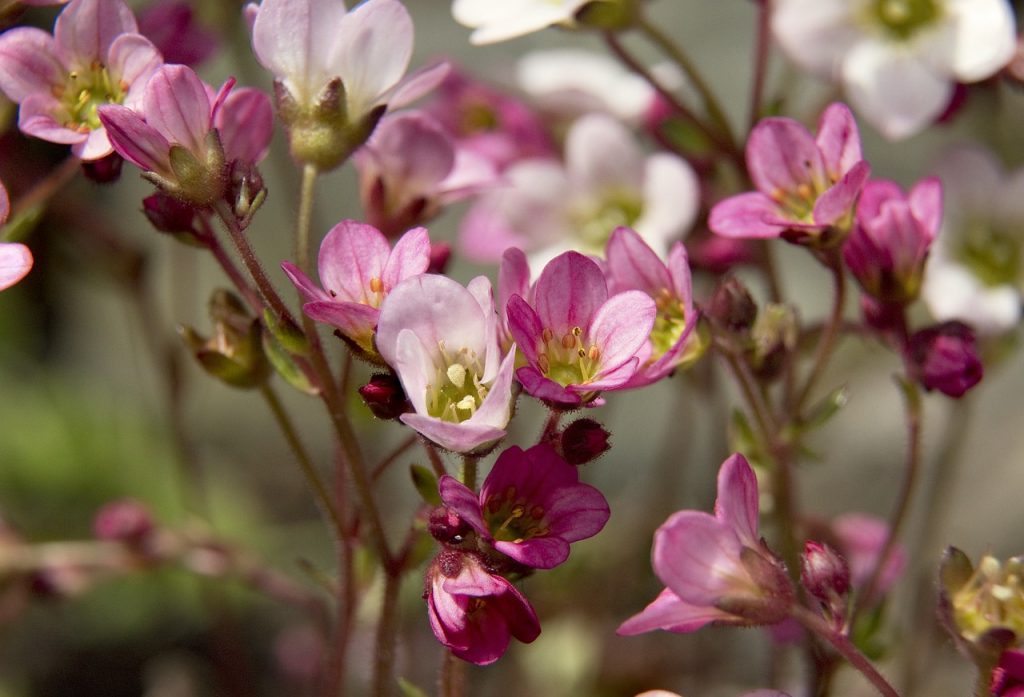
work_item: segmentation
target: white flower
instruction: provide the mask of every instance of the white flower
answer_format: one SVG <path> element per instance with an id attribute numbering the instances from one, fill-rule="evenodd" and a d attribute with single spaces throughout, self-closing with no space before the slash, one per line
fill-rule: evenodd
<path id="1" fill-rule="evenodd" d="M 942 229 L 933 247 L 926 271 L 921 295 L 934 316 L 941 321 L 957 319 L 971 324 L 979 333 L 992 334 L 1004 332 L 1016 326 L 1021 318 L 1022 291 L 1024 287 L 1024 168 L 1007 175 L 991 153 L 978 147 L 960 147 L 947 152 L 935 169 L 943 181 L 945 192 L 945 213 Z"/>
<path id="2" fill-rule="evenodd" d="M 1013 12 L 1007 0 L 776 0 L 772 20 L 773 33 L 791 59 L 804 69 L 841 82 L 853 107 L 890 139 L 905 138 L 920 131 L 940 115 L 949 102 L 955 82 L 975 82 L 991 76 L 1008 62 L 1015 51 L 1016 33 Z"/>
<path id="3" fill-rule="evenodd" d="M 591 0 L 454 0 L 452 7 L 453 16 L 458 22 L 475 30 L 470 38 L 471 44 L 483 44 L 499 42 L 534 32 L 556 24 L 573 22 L 577 11 Z"/>
<path id="4" fill-rule="evenodd" d="M 696 175 L 686 161 L 668 152 L 645 156 L 627 128 L 606 114 L 593 113 L 576 120 L 566 138 L 565 163 L 548 159 L 522 160 L 504 171 L 509 185 L 496 188 L 483 195 L 464 218 L 460 233 L 463 252 L 477 261 L 497 261 L 507 247 L 518 247 L 528 254 L 531 267 L 539 271 L 548 260 L 569 249 L 600 256 L 615 227 L 630 226 L 663 258 L 671 241 L 682 236 L 692 224 L 699 208 L 699 185 Z"/>

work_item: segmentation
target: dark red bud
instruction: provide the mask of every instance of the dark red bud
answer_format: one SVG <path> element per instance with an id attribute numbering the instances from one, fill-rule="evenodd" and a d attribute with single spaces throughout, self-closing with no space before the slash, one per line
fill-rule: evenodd
<path id="1" fill-rule="evenodd" d="M 153 529 L 153 521 L 148 510 L 141 502 L 131 499 L 124 499 L 106 504 L 96 515 L 93 521 L 93 530 L 96 537 L 101 540 L 137 543 L 149 535 Z"/>
<path id="2" fill-rule="evenodd" d="M 143 201 L 143 212 L 154 228 L 160 232 L 172 234 L 191 234 L 194 230 L 194 224 L 195 212 L 193 208 L 166 194 L 159 192 L 146 197 Z"/>
<path id="3" fill-rule="evenodd" d="M 716 289 L 707 310 L 709 316 L 730 331 L 737 332 L 749 330 L 753 325 L 757 317 L 758 307 L 744 284 L 734 277 L 728 277 L 721 282 Z"/>
<path id="4" fill-rule="evenodd" d="M 123 158 L 115 152 L 101 159 L 92 161 L 87 161 L 82 163 L 82 171 L 85 177 L 96 183 L 101 184 L 113 183 L 119 180 L 123 163 Z"/>
<path id="5" fill-rule="evenodd" d="M 438 507 L 431 512 L 427 527 L 429 532 L 438 542 L 448 545 L 460 545 L 472 529 L 458 514 L 448 508 Z"/>
<path id="6" fill-rule="evenodd" d="M 395 419 L 410 409 L 402 386 L 397 377 L 391 374 L 382 373 L 372 376 L 368 383 L 358 390 L 367 406 L 376 417 L 385 420 Z"/>
<path id="7" fill-rule="evenodd" d="M 588 418 L 582 418 L 575 421 L 565 428 L 561 435 L 561 448 L 563 458 L 572 465 L 582 465 L 595 459 L 610 449 L 609 432 L 597 422 Z"/>
<path id="8" fill-rule="evenodd" d="M 917 379 L 928 390 L 937 390 L 953 398 L 959 398 L 983 378 L 983 366 L 978 355 L 974 332 L 968 325 L 954 320 L 920 330 L 911 336 L 907 346 L 908 355 Z"/>
<path id="9" fill-rule="evenodd" d="M 822 602 L 831 603 L 834 599 L 843 597 L 849 592 L 851 579 L 849 566 L 845 559 L 828 545 L 814 541 L 807 541 L 801 559 L 801 582 L 808 592 Z"/>

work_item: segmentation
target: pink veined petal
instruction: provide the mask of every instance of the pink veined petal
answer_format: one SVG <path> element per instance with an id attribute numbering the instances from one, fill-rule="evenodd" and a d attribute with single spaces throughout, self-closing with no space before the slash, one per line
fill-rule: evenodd
<path id="1" fill-rule="evenodd" d="M 451 70 L 451 65 L 445 60 L 422 67 L 408 76 L 399 83 L 387 97 L 388 106 L 390 110 L 401 108 L 415 101 L 430 92 L 442 82 Z"/>
<path id="2" fill-rule="evenodd" d="M 73 144 L 71 148 L 72 154 L 84 161 L 100 160 L 113 152 L 113 147 L 104 128 L 90 130 L 81 141 Z"/>
<path id="3" fill-rule="evenodd" d="M 379 310 L 363 304 L 333 300 L 325 301 L 313 300 L 303 305 L 303 310 L 306 315 L 315 320 L 329 324 L 337 328 L 347 337 L 355 341 L 360 342 L 372 335 L 379 318 Z"/>
<path id="4" fill-rule="evenodd" d="M 831 78 L 836 74 L 838 60 L 856 40 L 860 31 L 851 15 L 858 10 L 858 6 L 848 0 L 783 0 L 774 4 L 771 18 L 773 33 L 788 56 L 805 70 L 826 78 Z"/>
<path id="5" fill-rule="evenodd" d="M 383 272 L 391 251 L 385 237 L 375 227 L 353 220 L 343 220 L 333 227 L 322 241 L 318 255 L 318 272 L 325 291 L 336 293 L 339 299 L 367 303 L 367 295 L 372 279 L 377 278 L 383 280 Z"/>
<path id="6" fill-rule="evenodd" d="M 726 523 L 706 513 L 686 510 L 675 513 L 655 533 L 652 562 L 655 573 L 663 583 L 685 601 L 697 605 L 712 605 L 725 595 L 741 591 L 750 580 L 740 563 L 741 543 L 734 530 Z"/>
<path id="7" fill-rule="evenodd" d="M 825 181 L 824 162 L 817 144 L 807 129 L 796 120 L 780 117 L 773 117 L 761 120 L 753 129 L 746 146 L 746 157 L 751 179 L 760 192 L 770 195 L 775 191 L 793 192 L 802 184 L 810 185 L 814 190 L 816 181 Z"/>
<path id="8" fill-rule="evenodd" d="M 930 177 L 920 181 L 912 187 L 908 195 L 908 201 L 913 214 L 921 223 L 929 236 L 929 241 L 934 240 L 938 234 L 941 226 L 943 209 L 943 190 L 942 181 L 936 177 Z"/>
<path id="9" fill-rule="evenodd" d="M 485 319 L 485 335 L 486 351 L 483 364 L 483 372 L 480 378 L 481 382 L 489 382 L 496 376 L 500 361 L 498 339 L 498 319 L 495 311 L 492 286 L 489 279 L 485 276 L 477 276 L 470 281 L 466 287 L 476 300 Z"/>
<path id="10" fill-rule="evenodd" d="M 51 142 L 63 144 L 73 144 L 85 142 L 87 134 L 68 128 L 56 120 L 54 115 L 58 113 L 62 107 L 49 93 L 35 93 L 22 101 L 19 109 L 18 120 L 19 129 L 27 135 Z"/>
<path id="11" fill-rule="evenodd" d="M 759 238 L 776 238 L 783 232 L 785 226 L 768 222 L 779 217 L 778 207 L 768 196 L 759 192 L 746 192 L 725 199 L 716 204 L 710 212 L 708 222 L 709 228 L 716 234 L 724 237 L 744 239 Z"/>
<path id="12" fill-rule="evenodd" d="M 578 326 L 586 331 L 596 312 L 607 300 L 607 286 L 601 269 L 594 261 L 579 253 L 570 251 L 560 255 L 547 264 L 537 282 L 534 294 L 537 314 L 543 326 L 552 330 L 558 338 Z M 517 342 L 524 343 L 517 338 Z"/>
<path id="13" fill-rule="evenodd" d="M 659 594 L 644 610 L 622 623 L 616 631 L 618 635 L 629 636 L 659 630 L 681 633 L 692 632 L 714 621 L 730 620 L 732 616 L 714 607 L 693 605 L 682 600 L 669 589 L 665 588 Z"/>
<path id="14" fill-rule="evenodd" d="M 131 10 L 123 0 L 73 0 L 62 11 L 55 22 L 54 35 L 57 53 L 66 67 L 73 68 L 87 68 L 94 60 L 106 63 L 110 46 L 119 35 L 138 32 L 136 20 Z"/>
<path id="15" fill-rule="evenodd" d="M 144 112 L 147 123 L 164 135 L 168 142 L 182 146 L 199 158 L 206 151 L 205 140 L 210 129 L 211 103 L 205 86 L 192 69 L 182 65 L 165 65 L 154 74 L 147 86 L 144 101 Z"/>
<path id="16" fill-rule="evenodd" d="M 493 543 L 494 548 L 509 557 L 527 566 L 538 569 L 550 569 L 560 565 L 568 559 L 570 552 L 570 545 L 565 539 L 558 537 L 547 536 L 527 539 L 520 542 L 508 541 L 497 541 Z"/>
<path id="17" fill-rule="evenodd" d="M 820 118 L 816 142 L 821 151 L 826 170 L 833 180 L 837 180 L 862 159 L 859 131 L 853 116 L 848 107 L 841 103 L 833 103 L 826 108 Z"/>
<path id="18" fill-rule="evenodd" d="M 388 361 L 399 377 L 407 396 L 415 411 L 421 414 L 427 414 L 427 404 L 426 400 L 428 385 L 436 379 L 437 369 L 432 347 L 426 347 L 411 329 L 400 330 L 394 342 L 393 359 Z M 381 342 L 377 340 L 378 352 L 383 353 L 380 349 Z"/>
<path id="19" fill-rule="evenodd" d="M 513 295 L 508 301 L 505 308 L 509 330 L 523 354 L 531 365 L 536 365 L 538 361 L 538 347 L 541 342 L 542 334 L 544 328 L 539 317 L 534 309 L 520 295 Z"/>
<path id="20" fill-rule="evenodd" d="M 516 377 L 526 392 L 538 399 L 555 403 L 569 405 L 578 405 L 582 403 L 581 397 L 576 393 L 542 375 L 537 369 L 531 366 L 520 367 L 516 372 Z"/>
<path id="21" fill-rule="evenodd" d="M 296 265 L 291 262 L 286 261 L 281 263 L 281 267 L 290 280 L 300 292 L 306 301 L 319 301 L 332 302 L 331 296 L 325 292 L 319 287 L 303 272 Z"/>
<path id="22" fill-rule="evenodd" d="M 164 137 L 144 120 L 142 116 L 131 109 L 118 105 L 106 105 L 99 108 L 98 113 L 113 147 L 120 155 L 143 170 L 166 174 L 170 173 L 169 153 L 170 145 Z"/>
<path id="23" fill-rule="evenodd" d="M 868 181 L 864 186 L 857 205 L 857 219 L 862 223 L 876 218 L 880 213 L 883 204 L 892 199 L 903 199 L 904 195 L 900 186 L 894 181 L 882 179 Z"/>
<path id="24" fill-rule="evenodd" d="M 759 503 L 758 485 L 755 473 L 745 458 L 740 454 L 733 454 L 721 466 L 717 479 L 718 493 L 715 505 L 715 516 L 721 521 L 732 528 L 743 544 L 755 547 L 759 540 L 758 529 Z"/>
<path id="25" fill-rule="evenodd" d="M 404 6 L 396 0 L 368 0 L 356 7 L 344 17 L 334 41 L 330 64 L 343 79 L 349 108 L 349 117 L 354 120 L 362 117 L 376 104 L 387 91 L 397 84 L 407 69 L 412 54 L 413 34 L 412 20 Z"/>
<path id="26" fill-rule="evenodd" d="M 820 196 L 815 203 L 812 214 L 812 218 L 817 225 L 830 225 L 838 221 L 852 211 L 859 194 L 870 174 L 870 165 L 865 161 L 860 161 L 842 177 L 839 181 Z"/>
<path id="27" fill-rule="evenodd" d="M 56 58 L 54 42 L 51 35 L 37 28 L 31 27 L 16 27 L 0 34 L 0 89 L 13 101 L 19 103 L 36 92 L 48 92 L 51 86 L 65 83 L 67 71 Z"/>
<path id="28" fill-rule="evenodd" d="M 641 151 L 629 130 L 614 118 L 605 114 L 593 113 L 579 118 L 571 127 L 566 140 L 566 166 L 570 180 L 586 192 L 621 189 L 640 192 L 644 178 L 644 159 Z"/>
<path id="29" fill-rule="evenodd" d="M 447 422 L 421 413 L 407 413 L 400 416 L 401 421 L 443 448 L 459 453 L 467 453 L 498 441 L 505 436 L 506 430 L 483 424 L 476 424 L 469 421 L 458 423 Z"/>
<path id="30" fill-rule="evenodd" d="M 630 290 L 641 290 L 650 295 L 656 295 L 663 289 L 672 289 L 672 283 L 664 263 L 636 231 L 626 227 L 620 227 L 613 231 L 606 248 L 606 262 L 609 279 L 609 291 L 615 293 Z"/>
<path id="31" fill-rule="evenodd" d="M 597 488 L 582 483 L 575 484 L 558 488 L 547 500 L 545 516 L 552 535 L 556 535 L 571 543 L 592 537 L 601 531 L 610 517 L 610 511 L 607 501 Z"/>
<path id="32" fill-rule="evenodd" d="M 32 267 L 34 260 L 29 248 L 22 244 L 16 243 L 0 243 L 0 290 L 4 290 L 15 284 L 25 277 Z M 0 216 L 0 222 L 6 217 L 6 211 L 4 215 Z"/>
<path id="33" fill-rule="evenodd" d="M 647 293 L 637 290 L 623 292 L 613 296 L 598 310 L 588 333 L 590 341 L 600 349 L 600 374 L 613 370 L 633 358 L 648 339 L 653 328 L 657 310 L 655 303 Z"/>
<path id="34" fill-rule="evenodd" d="M 482 517 L 480 503 L 476 494 L 466 486 L 450 475 L 443 475 L 438 482 L 439 492 L 442 502 L 450 509 L 456 513 L 479 534 L 489 539 L 490 533 Z"/>
<path id="35" fill-rule="evenodd" d="M 613 369 L 603 370 L 592 380 L 582 385 L 570 386 L 571 391 L 581 394 L 594 391 L 619 389 L 624 388 L 632 380 L 639 368 L 642 354 L 638 354 L 638 356 L 630 359 Z"/>
<path id="36" fill-rule="evenodd" d="M 504 317 L 507 304 L 513 295 L 518 295 L 528 302 L 530 294 L 530 271 L 525 253 L 517 247 L 510 247 L 503 253 L 498 275 L 497 298 L 498 296 L 498 313 Z"/>
<path id="37" fill-rule="evenodd" d="M 692 275 L 687 251 L 682 242 L 676 242 L 669 251 L 667 266 L 671 280 L 670 289 L 676 297 L 683 301 L 687 322 L 693 316 L 694 310 L 693 304 Z"/>
<path id="38" fill-rule="evenodd" d="M 110 47 L 107 65 L 112 77 L 129 85 L 122 104 L 131 108 L 142 107 L 146 85 L 151 77 L 163 64 L 163 59 L 157 48 L 146 38 L 138 34 L 122 34 L 116 38 Z"/>
<path id="39" fill-rule="evenodd" d="M 237 160 L 250 164 L 257 164 L 264 158 L 268 151 L 273 129 L 273 109 L 268 96 L 261 91 L 253 88 L 241 88 L 232 91 L 226 98 L 221 107 L 216 113 L 214 124 L 218 130 L 228 163 Z"/>
<path id="40" fill-rule="evenodd" d="M 422 227 L 418 227 L 409 230 L 397 241 L 384 266 L 382 273 L 382 279 L 385 289 L 389 290 L 405 279 L 426 272 L 429 266 L 431 246 L 427 229 Z"/>

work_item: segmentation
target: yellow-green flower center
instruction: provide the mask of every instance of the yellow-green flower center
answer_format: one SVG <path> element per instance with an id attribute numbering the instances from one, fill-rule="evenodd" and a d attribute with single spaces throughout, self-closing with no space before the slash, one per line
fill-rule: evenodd
<path id="1" fill-rule="evenodd" d="M 940 16 L 941 12 L 936 0 L 873 0 L 870 13 L 874 23 L 880 24 L 887 34 L 900 40 L 906 40 L 922 28 L 934 23 Z"/>
<path id="2" fill-rule="evenodd" d="M 1018 557 L 1008 559 L 1004 565 L 992 556 L 985 556 L 979 563 L 971 579 L 953 595 L 952 602 L 955 621 L 963 636 L 973 641 L 990 629 L 1005 628 L 1012 630 L 1018 637 L 1024 636 L 1024 584 L 1022 580 L 1022 559 Z"/>
<path id="3" fill-rule="evenodd" d="M 958 251 L 960 259 L 982 283 L 990 287 L 1008 284 L 1017 285 L 1022 277 L 1021 241 L 1019 237 L 991 227 L 984 223 L 974 223 L 967 226 L 963 242 Z"/>
<path id="4" fill-rule="evenodd" d="M 651 360 L 656 360 L 665 354 L 678 342 L 686 327 L 685 304 L 667 289 L 662 289 L 655 299 L 657 310 L 655 322 L 650 337 L 653 348 Z"/>
<path id="5" fill-rule="evenodd" d="M 613 231 L 620 226 L 633 227 L 642 214 L 643 202 L 633 191 L 615 189 L 607 191 L 594 202 L 581 207 L 570 215 L 571 220 L 584 249 L 588 253 L 603 254 L 605 246 Z"/>
<path id="6" fill-rule="evenodd" d="M 55 95 L 60 101 L 66 112 L 63 123 L 66 127 L 83 132 L 99 129 L 101 125 L 97 111 L 99 106 L 106 104 L 119 104 L 123 102 L 129 86 L 122 80 L 116 80 L 102 63 L 95 62 L 89 66 L 69 72 L 64 86 L 55 88 Z"/>
<path id="7" fill-rule="evenodd" d="M 499 495 L 492 497 L 487 501 L 484 512 L 490 530 L 495 540 L 519 543 L 531 538 L 545 536 L 550 532 L 546 521 L 544 508 L 537 505 L 531 505 L 524 499 L 518 496 L 515 486 L 509 486 Z"/>
<path id="8" fill-rule="evenodd" d="M 542 333 L 543 344 L 538 353 L 538 363 L 544 375 L 562 386 L 585 384 L 593 378 L 600 366 L 601 351 L 599 347 L 593 344 L 587 345 L 582 328 L 576 326 L 562 336 L 556 336 L 550 328 L 545 328 Z"/>
<path id="9" fill-rule="evenodd" d="M 489 388 L 479 382 L 483 372 L 483 367 L 480 357 L 473 351 L 464 347 L 453 353 L 448 352 L 441 341 L 439 348 L 442 364 L 436 367 L 435 380 L 426 387 L 427 413 L 431 416 L 453 423 L 460 423 L 472 417 L 487 395 Z"/>

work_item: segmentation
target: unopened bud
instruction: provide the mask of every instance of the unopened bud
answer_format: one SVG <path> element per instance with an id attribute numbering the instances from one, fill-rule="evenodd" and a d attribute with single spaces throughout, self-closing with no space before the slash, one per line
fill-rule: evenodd
<path id="1" fill-rule="evenodd" d="M 754 370 L 762 379 L 771 380 L 780 375 L 783 367 L 796 345 L 798 337 L 797 321 L 794 310 L 787 305 L 770 303 L 763 308 L 753 326 L 752 331 L 753 345 L 751 353 L 751 363 Z"/>
<path id="2" fill-rule="evenodd" d="M 253 216 L 265 200 L 267 191 L 261 174 L 255 165 L 238 161 L 231 163 L 229 183 L 226 197 L 236 217 L 243 227 L 247 227 Z"/>
<path id="3" fill-rule="evenodd" d="M 367 406 L 376 417 L 385 420 L 395 419 L 410 409 L 403 387 L 397 377 L 392 374 L 382 373 L 372 376 L 369 382 L 358 390 Z"/>
<path id="4" fill-rule="evenodd" d="M 195 209 L 191 206 L 182 202 L 167 194 L 159 191 L 143 199 L 143 211 L 146 217 L 158 232 L 191 237 L 195 235 Z"/>
<path id="5" fill-rule="evenodd" d="M 582 418 L 573 422 L 562 431 L 560 442 L 562 457 L 572 465 L 582 465 L 595 459 L 610 449 L 609 433 L 600 423 L 588 418 Z"/>
<path id="6" fill-rule="evenodd" d="M 429 533 L 439 542 L 446 545 L 460 545 L 472 529 L 456 512 L 444 507 L 438 507 L 431 512 L 427 527 Z"/>
<path id="7" fill-rule="evenodd" d="M 93 521 L 93 532 L 98 539 L 110 541 L 117 541 L 136 544 L 144 540 L 153 530 L 153 521 L 148 509 L 139 501 L 132 499 L 125 499 L 107 503 L 98 511 Z"/>
<path id="8" fill-rule="evenodd" d="M 757 317 L 758 309 L 756 304 L 749 291 L 741 281 L 734 277 L 728 277 L 721 282 L 716 289 L 709 304 L 707 311 L 709 316 L 728 330 L 734 332 L 746 331 L 752 327 Z"/>
<path id="9" fill-rule="evenodd" d="M 107 156 L 98 160 L 88 161 L 82 162 L 82 171 L 84 176 L 94 182 L 100 184 L 112 183 L 119 180 L 123 163 L 123 158 L 115 152 Z"/>
<path id="10" fill-rule="evenodd" d="M 230 291 L 221 289 L 214 292 L 209 303 L 209 313 L 214 325 L 214 336 L 208 339 L 201 336 L 190 327 L 181 326 L 179 332 L 205 371 L 232 386 L 243 388 L 251 388 L 262 384 L 270 374 L 270 365 L 263 350 L 260 323 L 250 315 L 242 301 Z"/>
<path id="11" fill-rule="evenodd" d="M 928 390 L 937 390 L 950 397 L 959 398 L 983 378 L 983 366 L 978 355 L 974 332 L 968 325 L 953 320 L 918 331 L 910 337 L 907 349 L 917 380 Z"/>
<path id="12" fill-rule="evenodd" d="M 849 565 L 841 555 L 829 546 L 815 541 L 807 541 L 801 559 L 801 582 L 808 592 L 823 603 L 829 604 L 844 597 L 849 592 L 851 580 Z"/>

